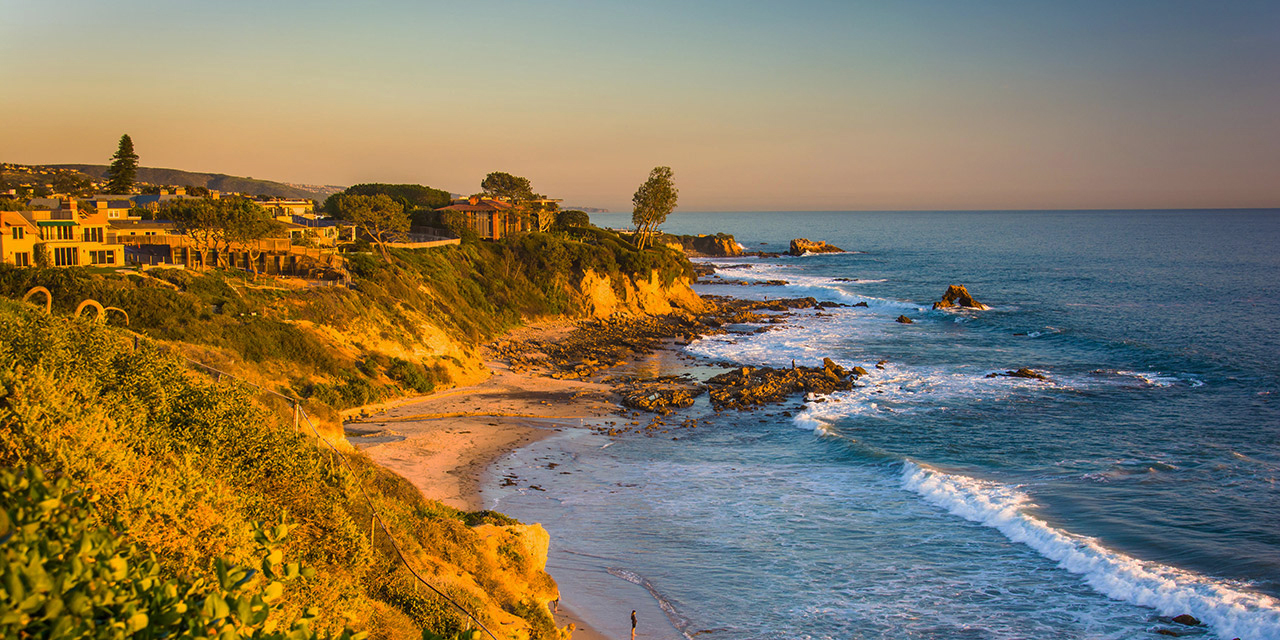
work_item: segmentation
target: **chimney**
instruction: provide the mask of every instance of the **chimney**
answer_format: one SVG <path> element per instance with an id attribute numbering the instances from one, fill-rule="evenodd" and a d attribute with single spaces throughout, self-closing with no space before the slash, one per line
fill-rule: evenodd
<path id="1" fill-rule="evenodd" d="M 164 188 L 160 188 L 158 191 L 159 196 L 160 195 L 168 195 L 168 189 Z"/>
<path id="2" fill-rule="evenodd" d="M 480 201 L 480 197 L 475 195 L 469 197 L 468 203 L 472 205 L 478 205 Z"/>
<path id="3" fill-rule="evenodd" d="M 108 201 L 99 199 L 94 201 L 96 208 L 100 210 L 108 207 Z"/>
<path id="4" fill-rule="evenodd" d="M 181 196 L 186 194 L 186 188 L 184 187 L 178 187 L 174 189 L 174 195 L 178 195 Z"/>

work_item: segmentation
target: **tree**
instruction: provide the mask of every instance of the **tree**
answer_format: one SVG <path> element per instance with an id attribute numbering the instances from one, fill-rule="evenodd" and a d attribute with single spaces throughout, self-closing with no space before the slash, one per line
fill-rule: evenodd
<path id="1" fill-rule="evenodd" d="M 565 210 L 557 213 L 556 218 L 556 226 L 561 228 L 574 227 L 587 227 L 591 226 L 589 215 L 585 212 L 578 210 Z"/>
<path id="2" fill-rule="evenodd" d="M 260 206 L 253 202 L 242 198 L 213 199 L 209 198 L 188 198 L 169 202 L 160 210 L 160 217 L 173 221 L 177 230 L 187 235 L 195 249 L 200 252 L 202 259 L 209 250 L 216 251 L 214 267 L 221 266 L 221 258 L 229 251 L 231 243 L 244 243 L 261 239 L 279 227 Z"/>
<path id="3" fill-rule="evenodd" d="M 661 225 L 676 206 L 678 198 L 678 190 L 674 185 L 671 167 L 659 166 L 652 170 L 646 182 L 642 184 L 633 196 L 633 215 L 632 220 L 635 225 L 638 239 L 637 246 L 643 249 L 651 234 Z"/>
<path id="4" fill-rule="evenodd" d="M 514 204 L 538 198 L 537 194 L 532 191 L 531 184 L 528 179 L 503 172 L 493 172 L 488 174 L 481 184 L 484 195 L 493 198 L 504 198 L 509 200 Z"/>
<path id="5" fill-rule="evenodd" d="M 369 196 L 384 194 L 401 204 L 406 212 L 435 209 L 448 206 L 451 200 L 450 192 L 416 184 L 398 184 L 366 183 L 354 185 L 326 200 L 323 208 L 332 215 L 337 215 L 336 205 L 337 201 L 336 196 L 349 195 L 360 195 Z"/>
<path id="6" fill-rule="evenodd" d="M 358 229 L 377 243 L 384 260 L 391 260 L 385 242 L 402 237 L 409 229 L 409 216 L 405 213 L 402 205 L 386 194 L 370 195 L 338 195 L 334 205 L 338 217 L 351 223 Z"/>
<path id="7" fill-rule="evenodd" d="M 229 244 L 236 243 L 247 255 L 249 266 L 256 281 L 258 274 L 257 262 L 263 251 L 260 240 L 279 235 L 284 226 L 269 216 L 261 206 L 246 200 L 250 207 L 240 207 L 227 220 L 226 238 Z"/>
<path id="8" fill-rule="evenodd" d="M 112 156 L 112 161 L 106 173 L 108 179 L 107 190 L 111 193 L 126 194 L 132 192 L 135 184 L 139 157 L 134 151 L 133 144 L 129 135 L 125 133 L 120 139 L 117 152 Z"/>

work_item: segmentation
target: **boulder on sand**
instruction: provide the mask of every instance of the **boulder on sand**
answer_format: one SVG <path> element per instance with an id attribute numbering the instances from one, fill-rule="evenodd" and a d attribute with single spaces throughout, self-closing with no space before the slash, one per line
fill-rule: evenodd
<path id="1" fill-rule="evenodd" d="M 963 285 L 950 285 L 941 300 L 933 304 L 933 309 L 956 308 L 963 308 L 985 310 L 989 309 L 988 306 L 973 299 L 967 290 Z"/>
<path id="2" fill-rule="evenodd" d="M 805 238 L 791 239 L 788 255 L 797 256 L 808 254 L 831 253 L 842 253 L 846 251 L 836 246 L 827 244 L 825 241 L 811 241 Z"/>

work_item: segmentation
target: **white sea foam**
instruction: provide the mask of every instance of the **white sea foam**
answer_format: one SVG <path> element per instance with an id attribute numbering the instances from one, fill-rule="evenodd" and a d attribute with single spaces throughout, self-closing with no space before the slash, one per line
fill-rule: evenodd
<path id="1" fill-rule="evenodd" d="M 1075 535 L 1055 528 L 1026 512 L 1032 505 L 1028 496 L 1014 488 L 997 483 L 944 472 L 905 460 L 902 481 L 904 488 L 919 494 L 927 501 L 965 519 L 996 529 L 1012 541 L 1025 544 L 1071 573 L 1081 575 L 1093 589 L 1113 599 L 1153 608 L 1168 617 L 1188 613 L 1203 621 L 1223 638 L 1239 637 L 1244 640 L 1280 638 L 1280 602 L 1273 598 L 1244 590 L 1191 572 L 1134 558 L 1106 549 L 1094 539 Z"/>
<path id="2" fill-rule="evenodd" d="M 736 280 L 748 282 L 761 282 L 781 280 L 788 283 L 788 295 L 811 295 L 817 299 L 852 304 L 866 302 L 869 307 L 878 307 L 921 311 L 926 308 L 916 304 L 866 295 L 856 290 L 860 285 L 884 283 L 885 279 L 858 280 L 804 275 L 804 271 L 793 266 L 765 263 L 733 263 L 726 266 L 717 265 L 717 275 L 727 280 Z"/>
<path id="3" fill-rule="evenodd" d="M 987 378 L 981 372 L 965 372 L 943 367 L 915 367 L 888 362 L 882 370 L 869 363 L 839 363 L 845 366 L 861 365 L 869 371 L 868 375 L 860 377 L 857 386 L 847 391 L 838 391 L 823 398 L 824 402 L 811 402 L 792 421 L 797 427 L 825 432 L 826 427 L 840 420 L 855 417 L 883 417 L 944 409 L 955 400 L 970 402 L 976 399 L 998 398 L 1029 390 L 1062 388 L 1056 382 L 1008 377 Z"/>

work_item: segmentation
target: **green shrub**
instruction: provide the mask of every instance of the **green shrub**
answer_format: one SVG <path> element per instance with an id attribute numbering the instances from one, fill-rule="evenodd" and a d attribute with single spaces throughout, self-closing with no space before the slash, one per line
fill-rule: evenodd
<path id="1" fill-rule="evenodd" d="M 311 609 L 289 620 L 281 605 L 287 583 L 316 574 L 313 569 L 284 561 L 280 546 L 290 527 L 283 525 L 258 531 L 260 568 L 243 567 L 220 557 L 215 563 L 215 575 L 198 577 L 169 575 L 153 554 L 145 553 L 135 545 L 123 545 L 113 531 L 98 525 L 94 508 L 99 496 L 76 488 L 66 476 L 50 482 L 36 465 L 20 470 L 0 470 L 0 571 L 4 588 L 0 590 L 0 637 L 85 638 L 252 637 L 267 640 L 306 640 L 318 637 L 309 627 L 317 612 Z M 341 632 L 338 638 L 360 640 L 366 633 Z"/>

